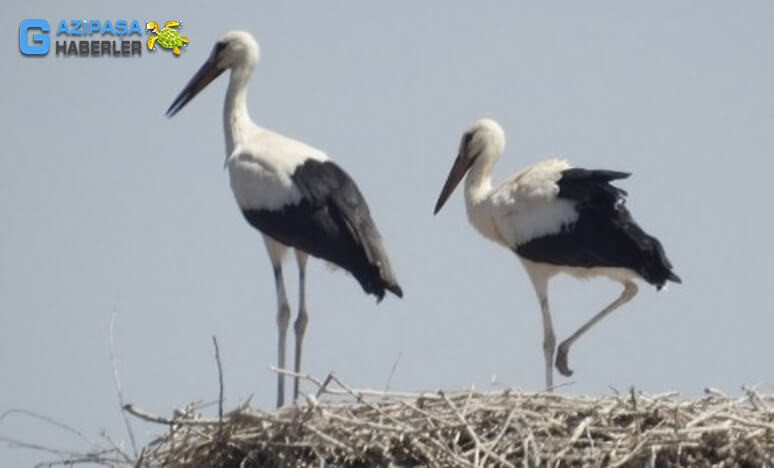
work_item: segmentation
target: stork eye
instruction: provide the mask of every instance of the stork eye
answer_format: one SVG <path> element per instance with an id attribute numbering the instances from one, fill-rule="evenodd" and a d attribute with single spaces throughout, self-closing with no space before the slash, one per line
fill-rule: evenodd
<path id="1" fill-rule="evenodd" d="M 220 53 L 226 46 L 227 44 L 224 42 L 220 41 L 215 44 L 215 51 L 216 53 Z"/>
<path id="2" fill-rule="evenodd" d="M 476 134 L 476 130 L 471 130 L 471 131 L 464 133 L 461 140 L 459 149 L 458 153 L 460 156 L 464 156 L 471 161 L 476 160 L 483 150 L 484 149 L 481 145 L 477 143 L 475 147 L 472 146 L 473 139 Z"/>
<path id="3" fill-rule="evenodd" d="M 469 131 L 464 134 L 461 143 L 461 148 L 464 148 L 468 146 L 473 137 L 474 133 L 473 131 Z"/>
<path id="4" fill-rule="evenodd" d="M 459 155 L 465 153 L 469 145 L 470 144 L 475 133 L 475 131 L 470 131 L 465 133 L 464 133 L 460 143 L 459 151 Z"/>

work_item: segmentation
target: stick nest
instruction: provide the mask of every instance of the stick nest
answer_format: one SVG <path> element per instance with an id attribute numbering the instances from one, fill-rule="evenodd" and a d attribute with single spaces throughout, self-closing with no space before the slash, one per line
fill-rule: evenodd
<path id="1" fill-rule="evenodd" d="M 125 409 L 134 415 L 169 427 L 168 431 L 145 447 L 135 465 L 141 467 L 454 467 L 527 467 L 558 466 L 643 467 L 702 466 L 745 467 L 774 466 L 774 396 L 762 395 L 748 388 L 742 398 L 732 398 L 710 388 L 702 398 L 690 400 L 676 399 L 676 392 L 654 395 L 632 392 L 601 397 L 584 397 L 546 393 L 531 393 L 509 390 L 492 392 L 464 391 L 415 394 L 352 389 L 331 374 L 324 382 L 309 376 L 302 377 L 318 386 L 317 396 L 307 396 L 305 404 L 276 411 L 264 411 L 244 405 L 215 419 L 205 419 L 194 409 L 179 410 L 172 419 L 159 418 L 129 405 Z"/>

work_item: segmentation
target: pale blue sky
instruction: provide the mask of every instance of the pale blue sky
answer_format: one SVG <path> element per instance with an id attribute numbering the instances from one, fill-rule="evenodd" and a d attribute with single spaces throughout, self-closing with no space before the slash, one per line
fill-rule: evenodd
<path id="1" fill-rule="evenodd" d="M 270 265 L 259 236 L 245 223 L 235 205 L 222 164 L 225 155 L 220 114 L 227 78 L 221 77 L 170 121 L 163 113 L 208 54 L 219 34 L 239 27 L 255 34 L 263 53 L 248 96 L 252 118 L 259 123 L 323 149 L 355 178 L 370 204 L 406 295 L 403 301 L 390 297 L 377 306 L 349 276 L 311 261 L 305 370 L 323 376 L 332 369 L 352 385 L 382 388 L 399 353 L 402 357 L 390 385 L 407 390 L 488 386 L 493 373 L 503 383 L 534 391 L 543 384 L 540 315 L 532 287 L 514 255 L 484 240 L 468 225 L 460 192 L 433 218 L 432 207 L 453 159 L 462 129 L 482 115 L 498 119 L 509 141 L 496 171 L 497 180 L 538 159 L 561 155 L 577 166 L 630 171 L 634 177 L 619 184 L 630 193 L 629 207 L 645 229 L 660 238 L 684 283 L 663 294 L 644 286 L 639 296 L 580 340 L 569 355 L 575 383 L 561 391 L 594 395 L 632 386 L 654 392 L 675 389 L 690 396 L 711 385 L 734 393 L 744 384 L 773 383 L 774 317 L 770 309 L 771 174 L 774 170 L 774 5 L 769 2 L 670 1 L 648 2 L 540 2 L 401 1 L 375 5 L 352 0 L 344 2 L 225 2 L 188 8 L 185 3 L 41 2 L 2 3 L 0 21 L 7 34 L 3 51 L 0 180 L 0 409 L 27 408 L 68 423 L 96 439 L 103 428 L 115 439 L 126 441 L 109 363 L 108 324 L 116 312 L 115 346 L 126 399 L 161 415 L 192 400 L 216 399 L 217 379 L 210 336 L 220 340 L 228 408 L 253 395 L 254 405 L 272 407 L 276 377 L 266 369 L 276 358 L 275 295 Z M 21 18 L 180 20 L 191 43 L 177 60 L 164 50 L 134 58 L 23 58 L 16 39 Z M 565 277 L 552 282 L 551 296 L 558 339 L 562 339 L 617 295 L 619 286 L 603 279 L 585 283 Z M 0 422 L 0 435 L 63 448 L 86 449 L 79 441 L 35 421 L 14 415 Z M 29 466 L 45 456 L 0 446 L 1 466 Z M 295 315 L 295 264 L 287 263 L 286 277 Z M 135 423 L 141 443 L 164 428 Z"/>

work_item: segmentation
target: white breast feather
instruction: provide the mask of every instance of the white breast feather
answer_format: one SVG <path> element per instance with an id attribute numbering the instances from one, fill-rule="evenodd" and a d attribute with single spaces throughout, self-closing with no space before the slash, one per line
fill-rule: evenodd
<path id="1" fill-rule="evenodd" d="M 536 238 L 560 232 L 564 226 L 574 223 L 578 217 L 574 202 L 557 198 L 559 190 L 557 182 L 561 177 L 561 171 L 571 167 L 565 160 L 550 159 L 528 167 L 507 180 L 493 192 L 490 198 L 494 226 L 508 247 L 512 248 Z"/>
<path id="2" fill-rule="evenodd" d="M 328 157 L 322 151 L 300 142 L 263 129 L 256 129 L 247 144 L 237 144 L 233 151 L 226 161 L 230 176 L 232 189 L 240 209 L 260 209 L 277 210 L 286 205 L 299 203 L 301 195 L 291 178 L 294 171 L 307 160 L 327 161 Z"/>

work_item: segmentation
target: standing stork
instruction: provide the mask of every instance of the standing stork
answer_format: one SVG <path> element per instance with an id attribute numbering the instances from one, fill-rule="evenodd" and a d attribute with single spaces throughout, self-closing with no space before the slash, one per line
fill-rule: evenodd
<path id="1" fill-rule="evenodd" d="M 498 123 L 490 119 L 483 119 L 474 123 L 463 135 L 457 157 L 436 203 L 434 213 L 437 214 L 465 174 L 465 202 L 469 221 L 483 236 L 515 252 L 524 266 L 534 286 L 542 310 L 546 389 L 553 390 L 553 364 L 556 351 L 556 367 L 562 375 L 569 376 L 574 372 L 567 366 L 569 347 L 596 323 L 635 296 L 638 289 L 634 280 L 639 278 L 661 289 L 667 281 L 680 282 L 657 239 L 647 234 L 634 220 L 625 206 L 625 191 L 610 184 L 613 180 L 627 178 L 630 174 L 616 171 L 573 168 L 564 160 L 551 159 L 539 162 L 521 170 L 496 188 L 492 187 L 491 172 L 505 148 L 505 133 Z M 561 271 L 579 278 L 605 276 L 623 285 L 623 291 L 616 299 L 555 348 L 555 337 L 548 301 L 548 281 Z"/>
<path id="2" fill-rule="evenodd" d="M 380 302 L 387 290 L 402 298 L 402 291 L 392 270 L 379 233 L 371 217 L 366 201 L 350 176 L 318 149 L 257 126 L 249 117 L 247 107 L 247 83 L 259 59 L 259 46 L 250 33 L 232 30 L 219 39 L 207 60 L 169 107 L 166 115 L 173 116 L 211 82 L 226 70 L 231 70 L 223 113 L 226 148 L 225 165 L 229 171 L 231 186 L 238 205 L 248 223 L 261 232 L 273 267 L 278 303 L 278 366 L 285 368 L 286 335 L 290 317 L 282 271 L 282 261 L 288 247 L 295 248 L 299 274 L 299 309 L 295 325 L 295 372 L 300 372 L 303 339 L 308 320 L 305 298 L 305 273 L 307 254 L 326 260 L 350 272 L 366 293 L 375 295 Z M 277 407 L 284 404 L 284 376 L 280 373 L 278 377 Z M 293 395 L 297 399 L 299 382 L 296 376 Z"/>

